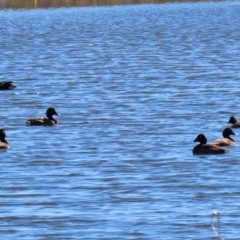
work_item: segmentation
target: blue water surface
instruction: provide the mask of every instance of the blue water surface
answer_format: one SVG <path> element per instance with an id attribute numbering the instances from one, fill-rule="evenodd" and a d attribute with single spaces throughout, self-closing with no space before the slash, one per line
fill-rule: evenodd
<path id="1" fill-rule="evenodd" d="M 222 131 L 232 114 L 240 119 L 239 105 L 240 87 L 240 1 L 230 2 L 207 2 L 151 5 L 21 10 L 0 10 L 0 80 L 12 80 L 17 87 L 14 91 L 0 91 L 0 127 L 6 129 L 7 139 L 12 148 L 0 152 L 0 173 L 1 177 L 0 196 L 0 238 L 7 240 L 79 239 L 100 240 L 115 239 L 132 240 L 159 239 L 212 240 L 217 239 L 211 227 L 212 212 L 218 210 L 221 215 L 221 236 L 229 240 L 240 239 L 240 204 L 239 173 L 240 157 L 239 136 L 234 136 L 238 146 L 230 148 L 227 155 L 198 157 L 192 155 L 192 149 L 196 143 L 192 142 L 199 133 L 204 133 L 210 141 L 222 136 Z M 62 115 L 57 117 L 59 124 L 53 127 L 25 127 L 25 119 L 45 115 L 46 109 L 52 105 Z M 217 227 L 217 218 L 213 222 Z M 240 135 L 240 130 L 233 130 Z"/>

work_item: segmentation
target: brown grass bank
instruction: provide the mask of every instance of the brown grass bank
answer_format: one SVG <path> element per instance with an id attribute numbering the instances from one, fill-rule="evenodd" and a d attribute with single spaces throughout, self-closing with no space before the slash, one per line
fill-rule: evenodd
<path id="1" fill-rule="evenodd" d="M 133 4 L 154 3 L 173 2 L 177 2 L 177 0 L 0 0 L 0 8 L 38 8 L 59 7 L 65 7 L 82 6 L 113 5 Z M 178 0 L 179 3 L 182 0 Z"/>

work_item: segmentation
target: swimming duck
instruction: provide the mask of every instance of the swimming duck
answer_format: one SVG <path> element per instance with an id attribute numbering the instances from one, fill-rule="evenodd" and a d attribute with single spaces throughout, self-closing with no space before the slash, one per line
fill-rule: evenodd
<path id="1" fill-rule="evenodd" d="M 16 88 L 16 86 L 12 84 L 14 83 L 11 81 L 1 81 L 0 84 L 0 90 L 11 90 L 15 88 Z"/>
<path id="2" fill-rule="evenodd" d="M 57 124 L 57 119 L 53 118 L 53 115 L 60 115 L 60 114 L 56 112 L 56 110 L 52 107 L 51 107 L 47 109 L 46 114 L 47 118 L 42 117 L 38 117 L 29 119 L 25 122 L 26 124 L 26 126 L 52 126 Z"/>
<path id="3" fill-rule="evenodd" d="M 6 136 L 5 129 L 0 129 L 0 142 L 1 140 L 0 145 L 0 149 L 5 149 L 10 148 L 10 146 L 6 140 L 5 138 Z"/>
<path id="4" fill-rule="evenodd" d="M 196 155 L 216 154 L 223 154 L 229 152 L 229 151 L 223 148 L 213 144 L 207 144 L 207 139 L 205 135 L 203 134 L 199 134 L 194 141 L 195 142 L 200 142 L 200 144 L 196 145 L 193 149 L 193 154 Z"/>
<path id="5" fill-rule="evenodd" d="M 228 122 L 228 123 L 232 123 L 232 126 L 230 127 L 235 128 L 240 128 L 240 122 L 238 122 L 237 118 L 233 116 L 231 116 Z"/>
<path id="6" fill-rule="evenodd" d="M 224 138 L 214 140 L 214 141 L 210 143 L 213 144 L 220 146 L 235 146 L 236 144 L 236 142 L 229 136 L 232 135 L 237 135 L 237 134 L 233 132 L 233 131 L 230 127 L 226 127 L 223 131 L 222 133 L 223 137 Z"/>

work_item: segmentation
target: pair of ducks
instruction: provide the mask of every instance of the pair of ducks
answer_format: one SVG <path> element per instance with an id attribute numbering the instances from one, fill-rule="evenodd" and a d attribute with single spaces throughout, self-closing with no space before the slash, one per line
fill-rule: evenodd
<path id="1" fill-rule="evenodd" d="M 240 128 L 240 121 L 239 123 L 235 116 L 231 116 L 228 122 L 229 123 L 233 124 L 232 125 L 231 127 L 227 127 L 222 131 L 223 138 L 219 139 L 216 140 L 208 144 L 207 143 L 207 139 L 205 135 L 203 134 L 199 134 L 194 141 L 195 142 L 199 142 L 199 144 L 194 147 L 193 150 L 193 154 L 196 155 L 216 154 L 223 154 L 229 152 L 227 149 L 223 148 L 225 146 L 235 146 L 236 144 L 234 140 L 229 136 L 232 135 L 237 135 L 237 134 L 233 132 L 232 128 Z"/>
<path id="2" fill-rule="evenodd" d="M 0 129 L 0 149 L 5 149 L 10 147 L 8 143 L 5 138 L 6 136 L 5 129 Z M 11 81 L 1 81 L 0 84 L 0 90 L 11 90 L 15 88 L 16 88 L 16 86 L 12 84 L 14 83 Z"/>
<path id="3" fill-rule="evenodd" d="M 53 115 L 60 115 L 60 114 L 56 112 L 54 108 L 51 107 L 47 109 L 46 114 L 47 118 L 35 118 L 29 119 L 26 121 L 26 125 L 28 126 L 35 125 L 50 126 L 55 125 L 57 124 L 57 120 L 53 118 Z M 0 84 L 0 90 L 11 90 L 17 87 L 11 82 L 13 81 L 1 81 Z"/>
<path id="4" fill-rule="evenodd" d="M 53 118 L 53 115 L 60 115 L 60 114 L 56 112 L 56 110 L 52 107 L 51 107 L 47 109 L 46 114 L 47 118 L 42 117 L 38 117 L 29 119 L 25 122 L 26 124 L 26 126 L 53 126 L 57 124 L 57 119 Z M 10 148 L 10 146 L 6 140 L 6 134 L 5 129 L 0 129 L 0 149 L 5 149 Z"/>

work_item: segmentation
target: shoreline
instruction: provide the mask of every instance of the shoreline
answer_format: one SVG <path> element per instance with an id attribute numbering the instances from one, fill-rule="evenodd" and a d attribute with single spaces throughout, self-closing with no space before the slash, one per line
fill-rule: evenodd
<path id="1" fill-rule="evenodd" d="M 191 1 L 177 0 L 0 0 L 0 9 L 24 9 L 45 8 L 50 8 L 55 7 L 53 8 L 68 7 L 78 7 L 99 6 L 108 6 L 119 5 L 140 4 L 154 4 L 167 3 L 188 2 L 200 2 L 195 0 Z"/>

